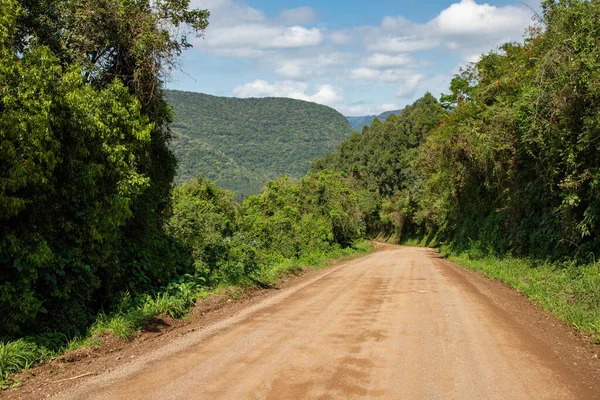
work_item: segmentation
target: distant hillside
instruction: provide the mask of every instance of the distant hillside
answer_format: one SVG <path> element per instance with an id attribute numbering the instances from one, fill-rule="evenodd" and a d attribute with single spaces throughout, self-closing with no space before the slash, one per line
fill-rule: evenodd
<path id="1" fill-rule="evenodd" d="M 366 126 L 370 126 L 375 118 L 381 119 L 381 122 L 385 122 L 389 116 L 393 114 L 398 115 L 403 111 L 401 110 L 394 110 L 392 111 L 387 111 L 378 115 L 363 116 L 355 117 L 346 117 L 352 128 L 360 132 Z"/>
<path id="2" fill-rule="evenodd" d="M 193 92 L 167 91 L 167 99 L 174 109 L 175 117 L 171 127 L 173 131 L 173 140 L 171 146 L 178 160 L 178 182 L 186 181 L 199 174 L 216 181 L 221 186 L 234 191 L 244 196 L 257 193 L 266 181 L 284 174 L 298 178 L 302 177 L 309 169 L 312 160 L 336 149 L 339 144 L 348 137 L 352 130 L 346 118 L 332 108 L 304 101 L 284 98 L 257 98 L 245 99 L 218 97 Z"/>

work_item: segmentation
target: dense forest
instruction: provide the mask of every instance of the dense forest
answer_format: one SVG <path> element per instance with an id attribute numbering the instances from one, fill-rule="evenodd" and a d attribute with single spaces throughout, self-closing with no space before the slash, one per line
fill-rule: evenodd
<path id="1" fill-rule="evenodd" d="M 600 52 L 598 45 L 600 8 L 597 2 L 561 2 L 547 1 L 543 3 L 542 27 L 531 29 L 524 43 L 509 43 L 485 55 L 476 63 L 471 64 L 452 80 L 449 94 L 442 96 L 440 105 L 429 94 L 384 123 L 376 121 L 361 134 L 354 133 L 337 151 L 313 162 L 313 170 L 333 169 L 351 175 L 359 186 L 375 191 L 382 197 L 381 223 L 393 215 L 396 236 L 424 235 L 451 242 L 458 246 L 478 246 L 485 252 L 557 259 L 564 257 L 588 257 L 599 252 L 599 215 L 600 143 L 599 112 Z"/>
<path id="2" fill-rule="evenodd" d="M 363 128 L 372 124 L 375 119 L 377 119 L 381 122 L 383 122 L 392 115 L 399 115 L 403 110 L 393 110 L 391 111 L 387 111 L 382 113 L 378 115 L 360 116 L 347 116 L 346 118 L 354 130 L 361 132 Z"/>
<path id="3" fill-rule="evenodd" d="M 186 110 L 186 99 L 206 96 L 162 91 L 163 74 L 189 45 L 185 35 L 173 39 L 164 29 L 168 24 L 179 25 L 191 34 L 202 34 L 208 23 L 208 10 L 188 10 L 188 0 L 138 1 L 6 1 L 0 8 L 0 297 L 0 381 L 21 368 L 89 342 L 98 332 L 127 337 L 157 313 L 181 316 L 207 288 L 236 284 L 265 285 L 280 273 L 359 249 L 364 239 L 377 237 L 395 241 L 413 239 L 469 253 L 469 257 L 521 257 L 527 279 L 517 279 L 519 285 L 541 278 L 560 306 L 580 305 L 560 317 L 584 331 L 600 333 L 600 301 L 596 260 L 600 254 L 600 139 L 600 24 L 600 4 L 596 1 L 567 0 L 543 2 L 538 27 L 530 29 L 524 43 L 507 43 L 460 71 L 439 101 L 428 93 L 401 112 L 352 134 L 337 149 L 313 161 L 311 171 L 301 179 L 283 177 L 269 181 L 258 194 L 237 202 L 234 195 L 203 176 L 173 187 L 176 161 L 169 146 L 171 125 L 179 138 L 170 144 L 178 153 L 178 143 L 195 124 L 212 124 L 208 131 L 237 153 L 248 150 L 259 168 L 240 170 L 238 178 L 266 179 L 259 158 L 270 147 L 236 145 L 226 136 L 249 129 L 246 123 L 265 125 L 265 129 L 249 139 L 285 148 L 300 153 L 305 149 L 268 139 L 282 119 L 268 119 L 275 112 L 295 112 L 318 123 L 322 138 L 298 124 L 289 135 L 335 147 L 335 139 L 347 134 L 344 117 L 307 103 L 265 100 L 260 108 L 271 111 L 250 122 L 254 99 L 243 104 L 234 126 L 217 125 L 205 115 L 216 112 L 198 102 Z M 186 119 L 173 121 L 167 98 Z M 224 180 L 221 171 L 207 177 Z M 198 154 L 209 154 L 198 141 Z M 226 151 L 215 146 L 215 158 Z M 301 174 L 303 166 L 289 173 Z"/>
<path id="4" fill-rule="evenodd" d="M 1 336 L 9 337 L 35 331 L 79 329 L 89 322 L 91 314 L 117 293 L 145 288 L 150 283 L 165 281 L 176 272 L 181 259 L 179 245 L 164 232 L 176 162 L 168 147 L 171 113 L 162 93 L 161 75 L 189 45 L 186 35 L 171 38 L 165 26 L 179 27 L 191 35 L 200 35 L 207 26 L 208 11 L 188 9 L 186 0 L 117 2 L 57 1 L 26 1 L 6 0 L 0 9 L 0 133 L 0 316 Z"/>
<path id="5" fill-rule="evenodd" d="M 235 192 L 239 198 L 258 193 L 267 181 L 285 175 L 299 179 L 309 171 L 311 160 L 333 150 L 352 132 L 349 124 L 341 114 L 326 106 L 299 100 L 283 98 L 254 98 L 246 99 L 219 97 L 198 93 L 175 91 L 166 91 L 166 97 L 174 112 L 174 120 L 171 126 L 173 133 L 171 147 L 178 160 L 178 171 L 176 181 L 181 182 L 190 181 L 198 174 L 214 181 L 220 186 Z"/>

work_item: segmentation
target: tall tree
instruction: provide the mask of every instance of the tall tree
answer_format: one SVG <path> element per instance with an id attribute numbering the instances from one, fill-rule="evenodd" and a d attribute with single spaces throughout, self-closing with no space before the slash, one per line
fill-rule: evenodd
<path id="1" fill-rule="evenodd" d="M 185 34 L 173 35 L 178 29 L 200 35 L 207 26 L 208 11 L 188 10 L 189 0 L 148 1 L 110 0 L 91 2 L 81 0 L 21 1 L 6 0 L 0 8 L 0 95 L 0 318 L 3 334 L 63 325 L 77 328 L 87 321 L 90 310 L 119 290 L 139 288 L 165 279 L 174 272 L 176 260 L 164 255 L 171 242 L 163 233 L 164 210 L 168 208 L 175 161 L 168 149 L 170 111 L 162 96 L 162 80 L 173 66 L 179 53 L 190 45 Z"/>

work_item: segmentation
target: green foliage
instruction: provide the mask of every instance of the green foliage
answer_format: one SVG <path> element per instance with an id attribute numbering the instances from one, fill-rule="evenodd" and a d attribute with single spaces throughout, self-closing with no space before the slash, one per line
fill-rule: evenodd
<path id="1" fill-rule="evenodd" d="M 354 242 L 364 237 L 365 229 L 363 203 L 361 194 L 351 189 L 340 174 L 329 172 L 311 174 L 297 183 L 286 177 L 270 182 L 259 195 L 249 197 L 239 206 L 233 201 L 230 193 L 217 187 L 212 182 L 199 178 L 194 182 L 185 183 L 174 191 L 173 211 L 168 228 L 169 233 L 186 245 L 193 256 L 193 268 L 186 272 L 195 280 L 211 286 L 257 281 L 272 275 L 269 271 L 274 265 L 294 260 L 326 256 L 336 249 L 352 246 Z"/>
<path id="2" fill-rule="evenodd" d="M 1 309 L 10 308 L 15 315 L 6 322 L 8 327 L 21 324 L 34 317 L 44 308 L 43 301 L 51 303 L 53 299 L 89 298 L 98 287 L 97 268 L 106 261 L 120 235 L 120 229 L 131 216 L 130 202 L 148 186 L 148 178 L 136 171 L 134 150 L 149 143 L 152 126 L 140 112 L 139 104 L 117 80 L 101 91 L 84 84 L 80 68 L 61 75 L 61 69 L 48 51 L 41 48 L 25 53 L 17 63 L 16 69 L 0 76 L 1 82 L 9 82 L 15 93 L 3 97 L 3 112 L 0 118 L 0 129 L 2 133 L 2 204 L 2 258 L 7 268 L 3 270 L 0 288 Z M 42 81 L 22 81 L 18 75 L 39 77 Z"/>
<path id="3" fill-rule="evenodd" d="M 271 181 L 259 195 L 246 199 L 241 206 L 240 230 L 257 246 L 259 259 L 267 264 L 285 259 L 301 258 L 312 252 L 325 252 L 338 247 L 347 247 L 365 235 L 365 228 L 359 193 L 349 187 L 341 174 L 325 171 L 309 175 L 298 182 L 293 182 L 288 176 L 275 181 Z"/>
<path id="4" fill-rule="evenodd" d="M 171 146 L 179 161 L 178 178 L 180 182 L 192 180 L 197 174 L 201 174 L 221 186 L 234 191 L 242 198 L 249 195 L 257 194 L 265 183 L 282 175 L 300 178 L 309 170 L 311 161 L 329 151 L 333 151 L 339 143 L 349 135 L 351 128 L 343 116 L 329 107 L 299 100 L 279 98 L 243 99 L 218 97 L 189 92 L 167 91 L 167 98 L 176 113 L 173 124 L 174 139 Z"/>
<path id="5" fill-rule="evenodd" d="M 598 186 L 600 163 L 598 148 L 600 96 L 600 51 L 597 45 L 600 8 L 597 2 L 575 1 L 543 2 L 545 29 L 531 29 L 529 38 L 522 44 L 510 43 L 487 55 L 456 77 L 451 87 L 452 94 L 445 98 L 453 110 L 440 128 L 431 134 L 421 152 L 419 168 L 425 182 L 418 220 L 432 230 L 439 229 L 458 246 L 467 246 L 474 240 L 490 251 L 500 253 L 510 251 L 517 255 L 558 258 L 564 256 L 587 257 L 590 252 L 598 253 L 600 228 L 597 222 L 600 208 Z"/>
<path id="6" fill-rule="evenodd" d="M 352 175 L 358 182 L 360 186 L 377 192 L 384 197 L 389 196 L 412 185 L 414 178 L 414 172 L 411 164 L 416 155 L 416 150 L 424 140 L 424 135 L 439 124 L 444 111 L 433 96 L 427 94 L 406 109 L 398 116 L 392 115 L 383 123 L 376 119 L 370 127 L 364 127 L 362 134 L 355 133 L 347 140 L 341 144 L 337 152 L 328 154 L 322 159 L 313 161 L 313 170 L 330 169 L 345 172 Z"/>
<path id="7" fill-rule="evenodd" d="M 141 290 L 168 281 L 185 257 L 177 243 L 165 235 L 163 226 L 176 162 L 167 147 L 170 112 L 162 96 L 160 74 L 188 44 L 184 36 L 171 40 L 168 29 L 179 26 L 201 33 L 206 25 L 207 12 L 188 10 L 186 0 L 144 1 L 42 1 L 25 0 L 3 2 L 0 13 L 0 94 L 0 335 L 5 337 L 56 328 L 77 330 L 88 323 L 99 306 L 124 289 Z"/>
<path id="8" fill-rule="evenodd" d="M 39 359 L 39 352 L 37 346 L 33 343 L 20 339 L 21 340 L 6 343 L 4 342 L 0 342 L 0 382 L 3 382 L 11 373 L 18 372 L 29 367 Z"/>
<path id="9" fill-rule="evenodd" d="M 406 107 L 399 116 L 392 115 L 383 123 L 376 119 L 370 127 L 365 127 L 362 133 L 353 133 L 349 139 L 342 143 L 337 151 L 313 162 L 313 171 L 328 170 L 342 171 L 351 176 L 352 185 L 358 190 L 362 190 L 371 194 L 365 218 L 370 235 L 382 235 L 399 239 L 406 233 L 415 230 L 412 225 L 413 215 L 417 209 L 417 195 L 420 185 L 413 163 L 428 133 L 437 126 L 445 115 L 445 111 L 432 95 L 427 94 L 412 105 Z"/>
<path id="10" fill-rule="evenodd" d="M 92 337 L 109 333 L 123 339 L 129 339 L 131 335 L 138 331 L 149 321 L 156 316 L 165 315 L 175 318 L 182 318 L 186 315 L 188 310 L 202 294 L 204 290 L 200 284 L 189 277 L 183 277 L 170 283 L 154 296 L 146 294 L 132 297 L 128 292 L 120 298 L 110 313 L 100 313 L 89 330 L 88 337 Z"/>
<path id="11" fill-rule="evenodd" d="M 441 106 L 429 94 L 384 123 L 376 119 L 361 133 L 354 133 L 335 152 L 313 162 L 313 172 L 329 169 L 346 173 L 354 186 L 378 194 L 376 215 L 367 214 L 368 232 L 397 240 L 416 235 L 431 237 L 468 249 L 474 240 L 489 252 L 557 259 L 564 257 L 585 258 L 600 251 L 599 155 L 600 85 L 600 51 L 597 44 L 600 7 L 597 2 L 575 1 L 549 1 L 543 3 L 544 29 L 533 27 L 523 44 L 507 43 L 461 71 L 451 82 L 450 94 L 442 96 Z"/>
<path id="12" fill-rule="evenodd" d="M 236 284 L 252 276 L 258 268 L 255 258 L 255 250 L 251 244 L 247 243 L 244 233 L 237 230 L 237 204 L 232 200 L 231 193 L 215 186 L 213 182 L 198 178 L 195 183 L 186 183 L 175 190 L 174 197 L 174 211 L 169 224 L 169 232 L 184 243 L 190 250 L 193 258 L 193 269 L 189 271 L 195 281 L 201 282 L 206 285 L 214 286 L 220 284 Z"/>
<path id="13" fill-rule="evenodd" d="M 235 228 L 235 222 L 237 206 L 229 192 L 219 188 L 212 182 L 198 177 L 196 182 L 188 182 L 175 189 L 173 196 L 173 210 L 169 225 L 169 233 L 179 238 L 187 245 L 193 248 L 193 257 L 205 263 L 216 263 L 220 258 L 219 254 L 224 252 L 223 238 L 232 235 Z"/>

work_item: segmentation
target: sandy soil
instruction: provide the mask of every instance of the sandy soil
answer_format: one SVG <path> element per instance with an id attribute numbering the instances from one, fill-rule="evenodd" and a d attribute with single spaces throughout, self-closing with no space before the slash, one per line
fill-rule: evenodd
<path id="1" fill-rule="evenodd" d="M 36 386 L 36 380 L 19 390 L 4 392 L 11 397 L 26 395 L 67 399 L 276 399 L 324 398 L 448 399 L 600 399 L 600 348 L 572 331 L 507 287 L 455 266 L 430 249 L 386 246 L 369 256 L 342 264 L 300 280 L 297 284 L 227 312 L 223 317 L 195 326 L 193 322 L 185 327 L 185 335 L 179 334 L 134 357 L 111 355 L 112 367 L 98 373 L 102 360 L 92 360 L 85 368 L 73 369 L 67 376 L 76 377 L 87 370 L 95 370 L 94 375 L 72 380 L 67 386 Z"/>

